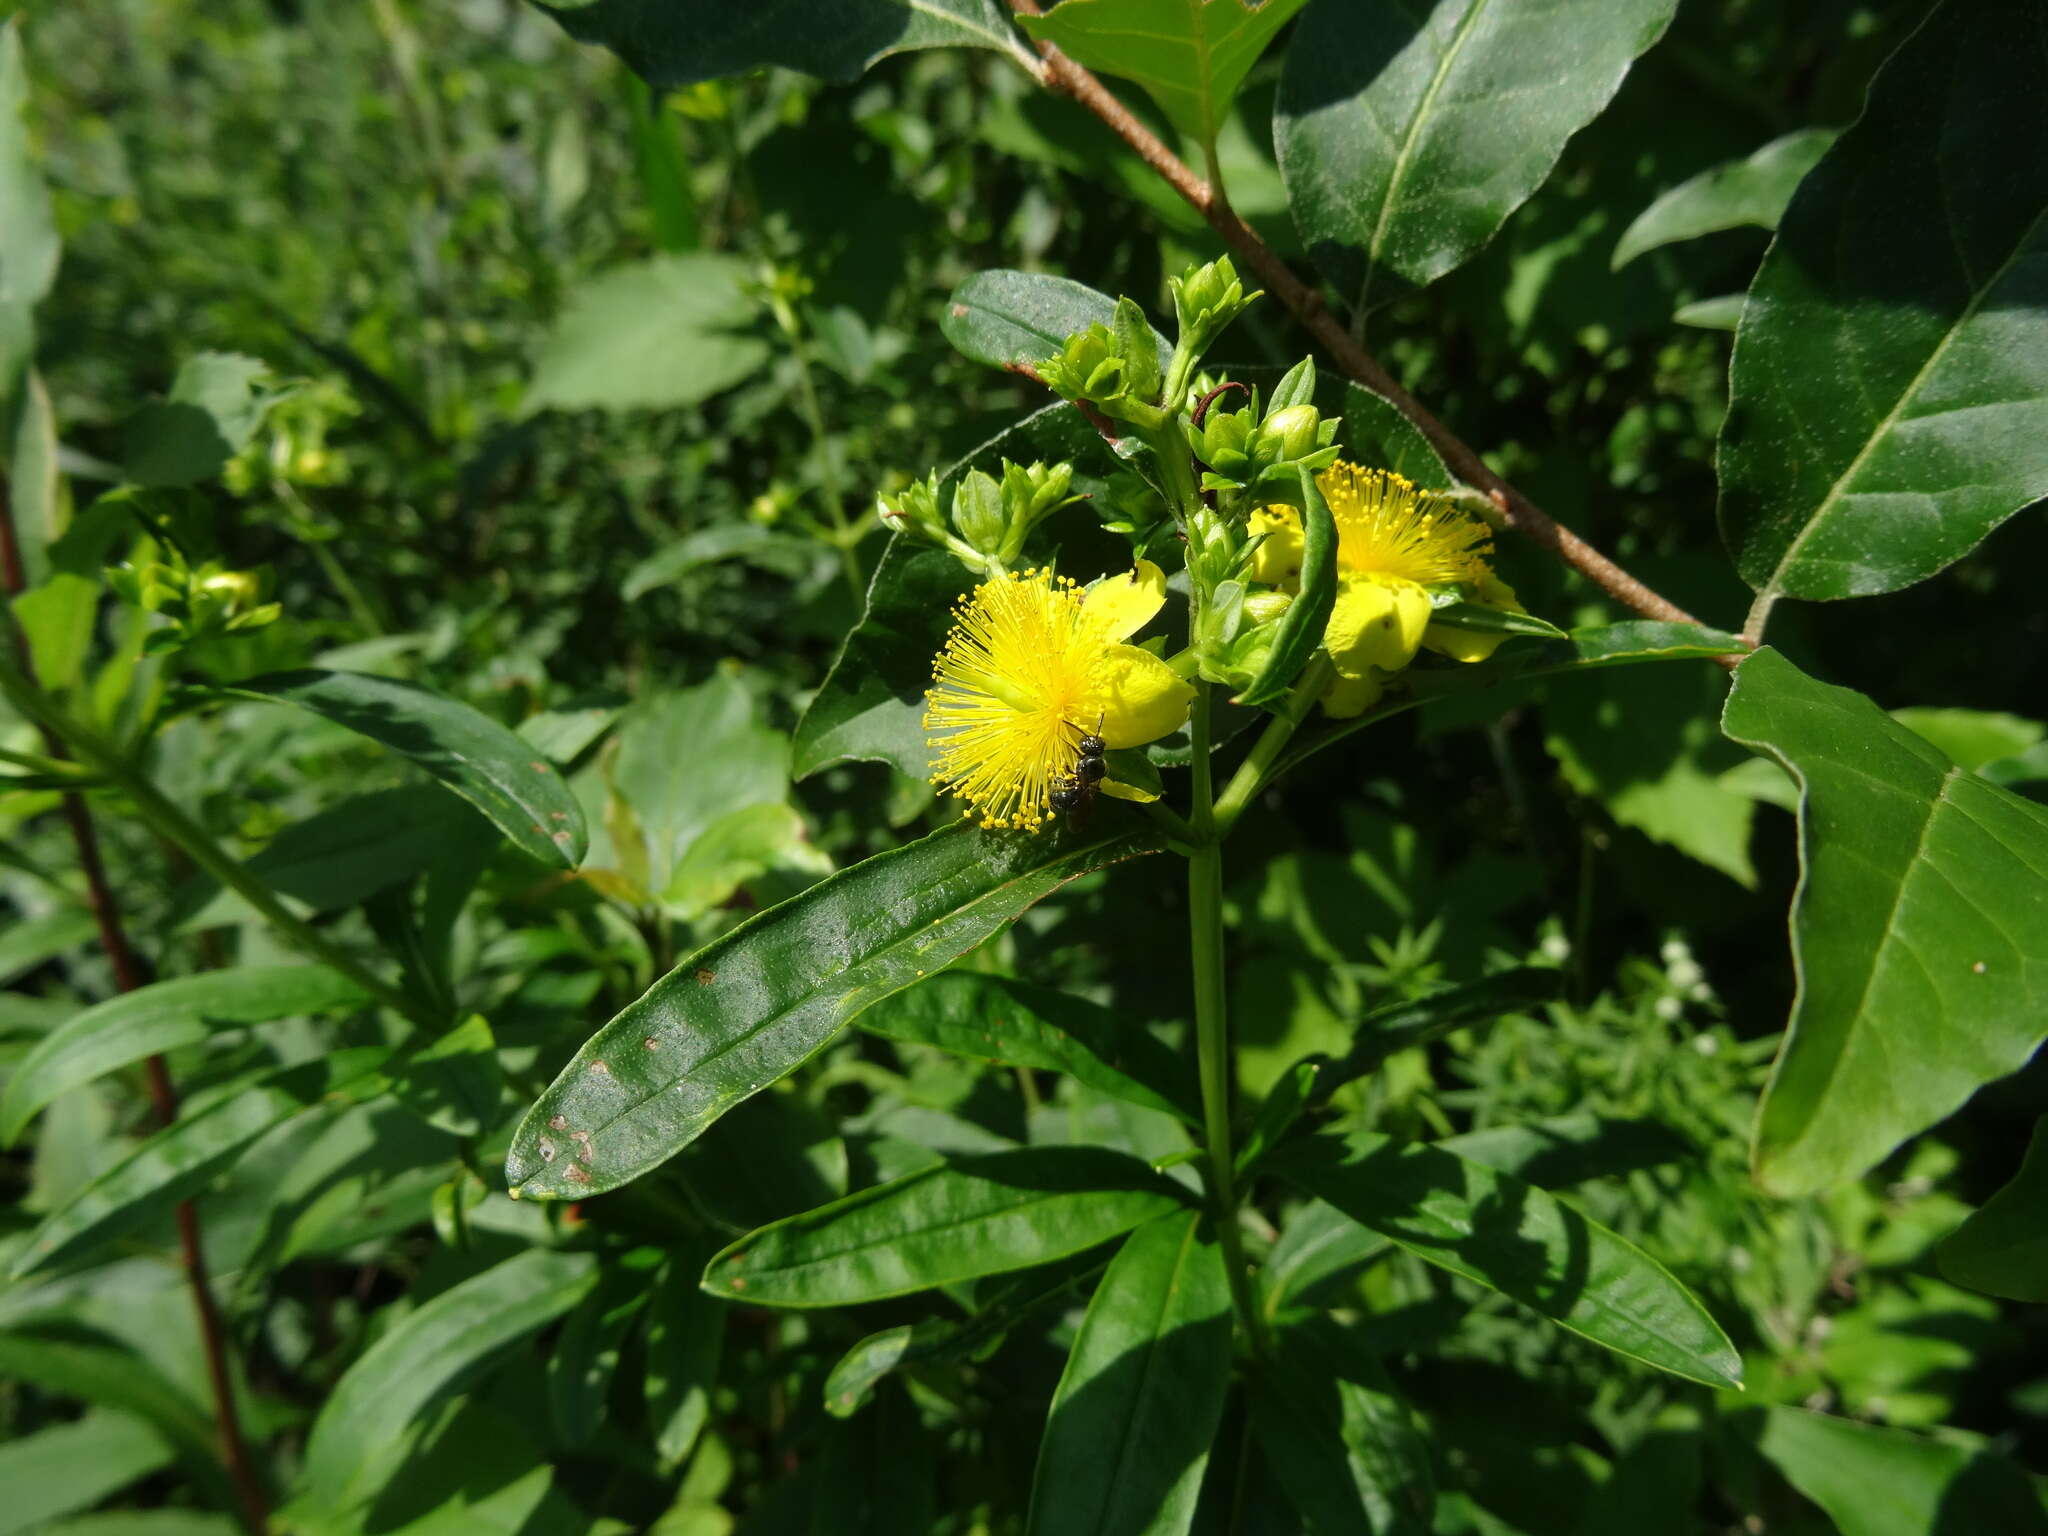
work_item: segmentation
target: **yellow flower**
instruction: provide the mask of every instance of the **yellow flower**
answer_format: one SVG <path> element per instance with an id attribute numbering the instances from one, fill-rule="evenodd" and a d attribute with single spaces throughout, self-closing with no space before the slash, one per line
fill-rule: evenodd
<path id="1" fill-rule="evenodd" d="M 1400 475 L 1339 462 L 1316 479 L 1336 524 L 1338 586 L 1323 642 L 1341 681 L 1325 703 L 1332 713 L 1357 714 L 1377 697 L 1379 677 L 1406 667 L 1422 644 L 1460 660 L 1480 660 L 1498 646 L 1501 636 L 1472 634 L 1432 624 L 1432 590 L 1461 586 L 1479 603 L 1520 611 L 1512 591 L 1494 577 L 1484 558 L 1490 553 L 1490 530 L 1435 491 L 1422 490 Z M 1298 584 L 1302 554 L 1301 523 L 1294 509 L 1276 506 L 1254 512 L 1249 531 L 1267 536 L 1254 552 L 1251 574 L 1254 580 L 1290 587 Z"/>
<path id="2" fill-rule="evenodd" d="M 956 609 L 956 623 L 937 659 L 923 722 L 936 770 L 931 782 L 965 801 L 984 827 L 1038 829 L 1052 817 L 1050 795 L 1075 768 L 1081 737 L 1098 733 L 1111 749 L 1133 747 L 1173 733 L 1186 718 L 1194 689 L 1154 654 L 1124 642 L 1155 615 L 1164 602 L 1165 578 L 1157 565 L 1142 560 L 1132 572 L 1103 580 L 1085 592 L 1047 568 L 1003 575 L 983 583 Z M 1149 796 L 1111 778 L 1101 786 L 1110 794 L 1138 800 Z"/>

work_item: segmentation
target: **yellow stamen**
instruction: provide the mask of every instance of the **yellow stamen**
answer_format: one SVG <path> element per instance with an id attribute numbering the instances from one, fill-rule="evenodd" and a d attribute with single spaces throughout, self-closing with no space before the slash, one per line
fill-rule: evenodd
<path id="1" fill-rule="evenodd" d="M 1336 523 L 1339 540 L 1337 563 L 1341 571 L 1406 580 L 1425 588 L 1478 583 L 1488 574 L 1485 559 L 1492 549 L 1489 529 L 1437 492 L 1420 489 L 1404 477 L 1384 470 L 1365 469 L 1340 462 L 1331 466 L 1316 480 Z"/>

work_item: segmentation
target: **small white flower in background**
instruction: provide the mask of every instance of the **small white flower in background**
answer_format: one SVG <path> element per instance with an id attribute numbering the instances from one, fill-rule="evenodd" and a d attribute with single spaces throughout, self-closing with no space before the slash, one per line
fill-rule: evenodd
<path id="1" fill-rule="evenodd" d="M 1667 976 L 1672 986 L 1681 991 L 1689 991 L 1701 984 L 1705 974 L 1697 962 L 1688 957 L 1669 962 Z"/>
<path id="2" fill-rule="evenodd" d="M 1674 996 L 1659 997 L 1654 1006 L 1654 1011 L 1657 1017 L 1666 1022 L 1674 1022 L 1683 1016 L 1684 1006 L 1682 1000 Z"/>
<path id="3" fill-rule="evenodd" d="M 1562 934 L 1553 932 L 1544 937 L 1539 946 L 1539 952 L 1546 959 L 1554 963 L 1562 963 L 1570 957 L 1572 950 L 1571 942 Z"/>
<path id="4" fill-rule="evenodd" d="M 1660 950 L 1660 957 L 1668 967 L 1690 959 L 1692 954 L 1689 946 L 1683 938 L 1673 937 L 1664 941 Z"/>
<path id="5" fill-rule="evenodd" d="M 1719 1044 L 1717 1037 L 1710 1035 L 1703 1034 L 1695 1037 L 1692 1043 L 1696 1052 L 1702 1056 L 1711 1057 L 1718 1054 Z"/>

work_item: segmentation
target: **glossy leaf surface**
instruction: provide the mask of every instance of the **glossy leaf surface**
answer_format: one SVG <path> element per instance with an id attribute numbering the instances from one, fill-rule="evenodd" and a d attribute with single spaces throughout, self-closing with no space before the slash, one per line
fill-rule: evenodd
<path id="1" fill-rule="evenodd" d="M 1777 138 L 1748 157 L 1711 168 L 1660 195 L 1623 233 L 1611 257 L 1614 270 L 1652 249 L 1724 230 L 1748 226 L 1774 230 L 1801 179 L 1814 167 L 1839 135 L 1833 128 L 1807 128 Z"/>
<path id="2" fill-rule="evenodd" d="M 1267 1167 L 1425 1260 L 1513 1298 L 1591 1341 L 1681 1377 L 1718 1386 L 1736 1385 L 1740 1378 L 1740 1357 L 1700 1302 L 1652 1257 L 1544 1191 L 1438 1147 L 1401 1143 L 1362 1131 L 1347 1137 L 1329 1132 L 1290 1143 L 1271 1156 Z"/>
<path id="3" fill-rule="evenodd" d="M 1064 1073 L 1102 1092 L 1199 1124 L 1199 1097 L 1189 1067 L 1139 1023 L 1083 999 L 1016 979 L 968 971 L 952 971 L 931 978 L 872 1007 L 859 1017 L 861 1029 L 895 1040 L 918 1043 L 979 1060 Z"/>
<path id="4" fill-rule="evenodd" d="M 1009 49 L 1017 43 L 996 0 L 753 0 L 738 6 L 727 0 L 591 0 L 587 4 L 543 6 L 575 39 L 611 48 L 652 85 L 663 89 L 776 66 L 841 81 L 852 80 L 884 57 L 907 50 L 951 46 Z"/>
<path id="5" fill-rule="evenodd" d="M 1036 1536 L 1175 1536 L 1190 1530 L 1207 1457 L 1222 1413 L 1231 1355 L 1230 1295 L 1221 1248 L 1203 1238 L 1204 1217 L 1196 1213 L 1177 1213 L 1142 1225 L 1124 1242 L 1093 1295 L 1053 1399 L 1035 1473 L 1028 1530 Z"/>
<path id="6" fill-rule="evenodd" d="M 1948 1115 L 1981 1085 L 2022 1067 L 2048 1033 L 2048 810 L 1963 770 L 1859 694 L 1810 679 L 1775 651 L 1765 649 L 1741 664 L 1722 721 L 1728 736 L 1775 759 L 1799 780 L 1802 875 L 1790 918 L 1798 986 L 1788 1031 L 1756 1121 L 1754 1160 L 1756 1179 L 1773 1194 L 1802 1194 L 1861 1173 L 1903 1140 Z"/>
<path id="7" fill-rule="evenodd" d="M 12 1143 L 33 1116 L 60 1093 L 153 1054 L 195 1043 L 220 1029 L 357 1006 L 365 1000 L 360 988 L 338 973 L 316 965 L 246 966 L 154 983 L 82 1011 L 46 1035 L 15 1068 L 0 1099 L 0 1143 Z"/>
<path id="8" fill-rule="evenodd" d="M 1033 38 L 1052 43 L 1085 67 L 1133 81 L 1143 87 L 1179 130 L 1205 145 L 1213 142 L 1245 76 L 1277 32 L 1302 7 L 1302 0 L 1073 0 L 1066 0 L 1043 15 L 1020 18 Z"/>
<path id="9" fill-rule="evenodd" d="M 1742 575 L 1758 592 L 1825 600 L 1886 592 L 1923 580 L 1959 558 L 2014 512 L 2048 494 L 2048 121 L 2038 109 L 2048 85 L 2048 14 L 2030 0 L 1951 0 L 1937 8 L 1875 76 L 1864 113 L 1800 185 L 1747 299 L 1731 362 L 1730 409 L 1719 440 L 1720 527 Z"/>
<path id="10" fill-rule="evenodd" d="M 943 1163 L 757 1230 L 724 1250 L 709 1264 L 702 1283 L 712 1293 L 765 1305 L 808 1307 L 852 1305 L 1042 1264 L 1095 1246 L 1180 1206 L 1185 1191 L 1125 1154 L 1080 1145 L 1020 1149 Z"/>
<path id="11" fill-rule="evenodd" d="M 1278 153 L 1297 227 L 1348 311 L 1370 311 L 1444 275 L 1478 251 L 1548 175 L 1569 138 L 1599 113 L 1616 91 L 1632 61 L 1663 33 L 1676 0 L 1571 0 L 1537 7 L 1484 0 L 1438 0 L 1422 7 L 1323 3 L 1308 9 L 1289 44 L 1275 124 Z"/>
<path id="12" fill-rule="evenodd" d="M 588 1041 L 525 1116 L 507 1154 L 507 1182 L 526 1196 L 574 1198 L 624 1184 L 681 1150 L 728 1109 L 792 1070 L 829 1041 L 863 1009 L 939 969 L 1000 930 L 1030 906 L 1081 874 L 1158 847 L 1148 834 L 1108 827 L 1106 816 L 1091 836 L 994 837 L 961 823 L 842 871 L 747 922 L 685 960 Z"/>
<path id="13" fill-rule="evenodd" d="M 238 685 L 231 691 L 294 704 L 368 737 L 409 758 L 482 811 L 518 848 L 548 864 L 574 868 L 588 848 L 582 809 L 557 771 L 510 731 L 469 706 L 415 685 L 362 673 L 309 669 L 263 676 Z"/>
<path id="14" fill-rule="evenodd" d="M 1069 335 L 1086 330 L 1092 324 L 1111 325 L 1117 308 L 1114 299 L 1078 282 L 1053 275 L 992 268 L 975 273 L 953 290 L 940 325 L 948 341 L 965 356 L 992 367 L 1035 369 L 1037 364 L 1059 353 Z M 1172 345 L 1154 329 L 1153 334 L 1162 371 L 1171 355 Z"/>

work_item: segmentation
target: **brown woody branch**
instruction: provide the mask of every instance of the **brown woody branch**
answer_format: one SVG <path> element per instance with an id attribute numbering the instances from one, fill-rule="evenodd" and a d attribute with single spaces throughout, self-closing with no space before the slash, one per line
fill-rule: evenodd
<path id="1" fill-rule="evenodd" d="M 1649 618 L 1697 624 L 1695 617 L 1644 583 L 1546 513 L 1484 463 L 1483 459 L 1392 377 L 1329 310 L 1316 288 L 1304 281 L 1238 216 L 1218 189 L 1198 175 L 1139 120 L 1091 72 L 1048 42 L 1037 44 L 1044 63 L 1038 78 L 1047 88 L 1066 92 L 1092 111 L 1204 218 L 1219 237 L 1317 340 L 1346 375 L 1388 400 L 1423 434 L 1456 477 L 1487 495 L 1507 526 L 1549 550 L 1618 601 Z M 1037 0 L 1009 0 L 1013 12 L 1027 17 L 1044 14 Z"/>
<path id="2" fill-rule="evenodd" d="M 223 1321 L 211 1288 L 199 1215 L 194 1201 L 186 1199 L 174 1206 L 182 1263 L 194 1300 L 213 1402 L 220 1453 L 238 1497 L 244 1522 L 258 1536 L 269 1529 L 267 1498 L 246 1447 L 234 1394 Z M 66 792 L 61 805 L 74 842 L 90 908 L 119 992 L 132 992 L 146 984 L 147 976 L 129 941 L 105 869 L 94 824 L 82 793 Z M 26 573 L 4 478 L 0 480 L 0 593 L 18 597 L 27 587 Z M 145 1080 L 155 1117 L 161 1126 L 171 1126 L 180 1111 L 178 1095 L 163 1055 L 154 1053 L 145 1060 Z M 9 613 L 4 622 L 23 671 L 34 676 L 33 656 L 26 637 Z M 46 726 L 42 731 L 47 756 L 65 761 L 70 755 L 64 741 Z"/>

